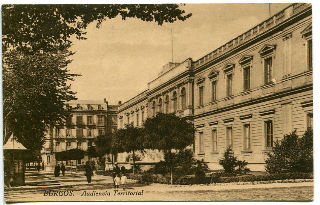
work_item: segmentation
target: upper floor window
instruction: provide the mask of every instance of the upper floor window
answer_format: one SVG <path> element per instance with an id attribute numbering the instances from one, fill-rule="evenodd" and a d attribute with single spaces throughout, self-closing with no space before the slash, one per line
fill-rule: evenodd
<path id="1" fill-rule="evenodd" d="M 71 136 L 71 130 L 70 129 L 66 129 L 66 135 L 67 137 Z"/>
<path id="2" fill-rule="evenodd" d="M 77 128 L 76 131 L 76 137 L 83 137 L 83 129 L 81 128 Z"/>
<path id="3" fill-rule="evenodd" d="M 250 67 L 248 66 L 244 68 L 243 69 L 243 74 L 244 80 L 243 78 L 244 86 L 244 91 L 246 91 L 250 90 Z"/>
<path id="4" fill-rule="evenodd" d="M 227 97 L 233 96 L 232 95 L 232 76 L 233 78 L 232 74 L 228 74 L 227 77 L 227 88 L 226 86 L 227 93 Z"/>
<path id="5" fill-rule="evenodd" d="M 137 113 L 136 116 L 136 126 L 139 126 L 139 113 Z"/>
<path id="6" fill-rule="evenodd" d="M 152 115 L 155 116 L 156 112 L 156 103 L 154 100 L 152 103 Z"/>
<path id="7" fill-rule="evenodd" d="M 211 82 L 211 87 L 212 91 L 211 96 L 211 100 L 214 101 L 217 99 L 217 81 L 215 80 Z"/>
<path id="8" fill-rule="evenodd" d="M 81 116 L 77 116 L 76 119 L 76 124 L 78 125 L 82 125 L 83 123 L 83 117 Z"/>
<path id="9" fill-rule="evenodd" d="M 169 97 L 170 96 L 166 95 L 165 100 L 165 113 L 169 113 Z"/>
<path id="10" fill-rule="evenodd" d="M 158 103 L 159 109 L 158 110 L 160 113 L 163 112 L 162 109 L 162 98 L 159 99 L 159 105 Z"/>
<path id="11" fill-rule="evenodd" d="M 91 116 L 87 116 L 87 123 L 88 125 L 92 125 L 93 123 L 93 117 Z"/>
<path id="12" fill-rule="evenodd" d="M 303 38 L 306 39 L 307 43 L 307 66 L 309 70 L 312 70 L 312 40 L 312 23 L 309 23 L 303 30 L 301 33 Z"/>
<path id="13" fill-rule="evenodd" d="M 183 87 L 181 90 L 181 106 L 183 110 L 186 109 L 186 89 Z"/>
<path id="14" fill-rule="evenodd" d="M 119 127 L 122 128 L 123 126 L 123 118 L 120 118 L 119 123 Z"/>
<path id="15" fill-rule="evenodd" d="M 259 52 L 260 56 L 263 58 L 264 66 L 264 83 L 267 84 L 271 83 L 272 81 L 272 76 L 273 62 L 273 58 L 275 54 L 276 45 L 264 45 L 260 51 Z"/>
<path id="16" fill-rule="evenodd" d="M 144 122 L 144 110 L 142 110 L 141 115 L 141 120 L 143 124 Z"/>
<path id="17" fill-rule="evenodd" d="M 176 112 L 177 110 L 177 95 L 176 91 L 174 91 L 172 96 L 173 106 L 173 112 Z"/>
<path id="18" fill-rule="evenodd" d="M 204 104 L 204 86 L 200 86 L 199 89 L 199 106 L 203 106 Z"/>
<path id="19" fill-rule="evenodd" d="M 269 58 L 265 58 L 264 61 L 264 83 L 267 84 L 268 84 L 272 82 L 272 57 L 267 57 Z"/>
<path id="20" fill-rule="evenodd" d="M 98 115 L 98 125 L 104 125 L 104 116 L 102 115 Z"/>
<path id="21" fill-rule="evenodd" d="M 87 131 L 87 136 L 90 137 L 92 136 L 92 131 L 93 130 L 89 129 Z"/>
<path id="22" fill-rule="evenodd" d="M 98 129 L 98 133 L 100 137 L 101 136 L 105 134 L 105 130 L 103 129 Z"/>

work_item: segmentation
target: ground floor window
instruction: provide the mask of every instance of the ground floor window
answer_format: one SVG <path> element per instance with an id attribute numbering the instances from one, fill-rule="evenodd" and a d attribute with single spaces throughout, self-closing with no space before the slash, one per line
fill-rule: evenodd
<path id="1" fill-rule="evenodd" d="M 233 148 L 233 131 L 232 126 L 228 126 L 230 127 L 227 127 L 226 132 L 226 143 L 227 147 L 229 147 Z"/>
<path id="2" fill-rule="evenodd" d="M 217 139 L 217 129 L 213 129 L 212 132 L 212 145 L 213 143 L 212 150 L 213 152 L 217 152 L 218 150 L 218 146 L 217 142 L 218 144 Z"/>
<path id="3" fill-rule="evenodd" d="M 313 113 L 308 113 L 307 116 L 307 128 L 311 128 L 312 130 L 313 126 Z"/>
<path id="4" fill-rule="evenodd" d="M 267 122 L 266 120 L 264 124 L 265 130 L 266 146 L 266 148 L 272 148 L 273 146 L 273 124 L 272 120 L 267 120 Z"/>
<path id="5" fill-rule="evenodd" d="M 199 152 L 200 154 L 204 153 L 204 145 L 203 132 L 199 132 Z"/>
<path id="6" fill-rule="evenodd" d="M 251 142 L 250 128 L 250 124 L 245 124 L 244 127 L 243 131 L 244 133 L 243 132 L 244 140 L 244 151 L 249 151 L 251 148 L 250 144 Z"/>

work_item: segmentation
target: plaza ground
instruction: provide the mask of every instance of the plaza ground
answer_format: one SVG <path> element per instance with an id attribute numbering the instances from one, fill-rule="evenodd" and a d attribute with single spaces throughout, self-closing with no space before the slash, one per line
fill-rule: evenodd
<path id="1" fill-rule="evenodd" d="M 24 201 L 152 201 L 156 200 L 167 201 L 193 201 L 197 200 L 204 201 L 263 201 L 309 201 L 313 199 L 313 181 L 311 180 L 281 183 L 241 183 L 198 185 L 169 185 L 161 184 L 141 185 L 132 180 L 128 180 L 127 189 L 123 190 L 122 188 L 115 190 L 113 187 L 113 182 L 111 176 L 94 175 L 92 183 L 88 184 L 83 172 L 67 172 L 66 176 L 54 177 L 52 173 L 31 171 L 26 173 L 26 186 L 7 188 L 6 186 L 4 195 L 7 202 Z"/>

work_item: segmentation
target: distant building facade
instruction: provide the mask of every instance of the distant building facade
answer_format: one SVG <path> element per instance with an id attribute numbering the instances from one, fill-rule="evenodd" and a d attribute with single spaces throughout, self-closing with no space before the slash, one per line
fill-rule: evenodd
<path id="1" fill-rule="evenodd" d="M 155 116 L 157 112 L 172 113 L 192 120 L 196 129 L 194 144 L 194 156 L 198 159 L 204 159 L 212 169 L 220 169 L 219 160 L 228 146 L 232 147 L 235 154 L 238 158 L 249 162 L 248 167 L 254 170 L 264 170 L 264 162 L 267 153 L 271 151 L 275 141 L 281 139 L 284 135 L 296 130 L 299 135 L 303 134 L 305 130 L 313 125 L 313 92 L 312 69 L 312 10 L 310 4 L 299 3 L 291 5 L 244 33 L 240 35 L 198 60 L 187 59 L 181 63 L 168 63 L 156 79 L 148 83 L 148 89 L 119 106 L 118 119 L 118 128 L 124 128 L 127 123 L 136 126 L 142 126 L 146 118 Z"/>
<path id="2" fill-rule="evenodd" d="M 90 146 L 95 146 L 94 140 L 97 136 L 104 135 L 107 133 L 112 133 L 116 131 L 117 127 L 117 113 L 118 105 L 109 105 L 106 100 L 100 102 L 98 101 L 82 101 L 72 101 L 66 104 L 66 109 L 70 111 L 70 115 L 65 124 L 63 125 L 54 127 L 48 130 L 45 140 L 47 140 L 41 153 L 43 162 L 48 169 L 52 168 L 56 164 L 55 153 L 72 149 L 79 149 L 87 151 Z M 87 154 L 82 160 L 72 160 L 65 162 L 69 165 L 72 166 L 84 164 L 89 158 Z"/>

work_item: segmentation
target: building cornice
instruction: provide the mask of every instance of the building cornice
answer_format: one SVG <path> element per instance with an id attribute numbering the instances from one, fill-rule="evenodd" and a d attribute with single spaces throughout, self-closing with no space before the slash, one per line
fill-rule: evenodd
<path id="1" fill-rule="evenodd" d="M 266 96 L 254 99 L 251 99 L 244 102 L 239 103 L 221 108 L 207 112 L 199 114 L 194 116 L 194 120 L 195 119 L 220 113 L 235 109 L 241 108 L 243 107 L 252 105 L 260 103 L 265 102 L 279 98 L 299 93 L 314 89 L 313 88 L 313 84 L 309 84 L 291 90 L 283 91 L 279 92 Z"/>

